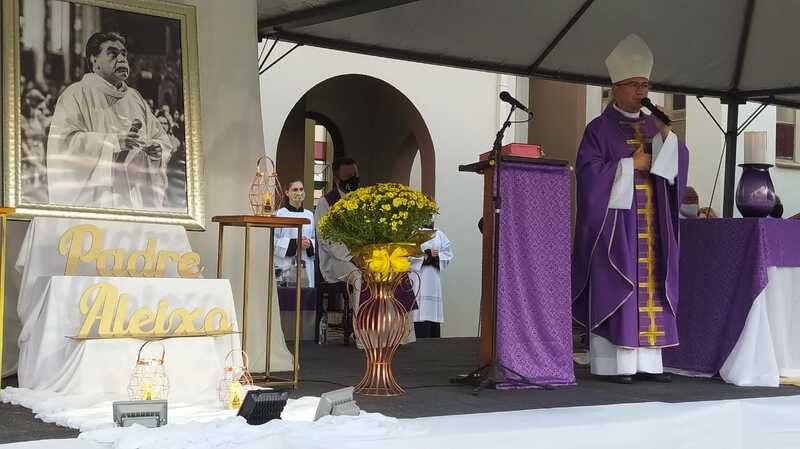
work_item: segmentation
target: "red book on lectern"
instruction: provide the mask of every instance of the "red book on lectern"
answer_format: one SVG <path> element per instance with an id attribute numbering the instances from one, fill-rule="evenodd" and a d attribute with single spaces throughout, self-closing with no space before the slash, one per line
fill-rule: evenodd
<path id="1" fill-rule="evenodd" d="M 509 156 L 533 158 L 540 158 L 544 156 L 540 145 L 534 144 L 528 144 L 512 143 L 501 147 L 501 154 L 504 156 Z M 483 161 L 488 160 L 492 152 L 490 151 L 480 155 L 480 160 Z"/>

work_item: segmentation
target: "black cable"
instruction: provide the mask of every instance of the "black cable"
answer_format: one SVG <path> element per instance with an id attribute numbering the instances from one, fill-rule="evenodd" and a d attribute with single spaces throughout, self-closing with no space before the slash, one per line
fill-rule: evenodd
<path id="1" fill-rule="evenodd" d="M 532 121 L 533 119 L 533 115 L 532 113 L 528 113 L 528 119 L 526 120 L 510 121 L 511 124 L 528 123 Z"/>
<path id="2" fill-rule="evenodd" d="M 264 69 L 259 71 L 259 76 L 263 74 L 264 73 L 291 53 L 295 50 L 303 45 L 304 44 L 297 44 L 287 51 Z"/>
<path id="3" fill-rule="evenodd" d="M 751 115 L 745 122 L 737 131 L 737 136 L 741 134 L 746 128 L 748 126 L 765 110 L 768 105 L 769 104 L 763 103 Z"/>
<path id="4" fill-rule="evenodd" d="M 707 214 L 707 218 L 712 218 L 710 217 L 711 205 L 712 205 L 716 187 L 719 179 L 719 175 L 721 168 L 724 155 L 726 150 L 727 140 L 724 140 L 723 146 L 719 162 L 718 167 L 713 186 L 711 195 L 709 201 L 708 211 Z"/>
<path id="5" fill-rule="evenodd" d="M 715 117 L 706 106 L 702 100 L 702 98 L 698 96 L 697 98 L 702 107 L 704 108 L 708 115 L 714 122 L 722 133 L 725 134 L 725 131 Z"/>
<path id="6" fill-rule="evenodd" d="M 259 63 L 259 68 L 261 68 L 261 63 L 263 60 L 263 56 L 268 44 L 269 39 L 268 38 L 264 40 L 264 45 L 261 47 L 257 60 Z"/>
<path id="7" fill-rule="evenodd" d="M 262 58 L 259 58 L 259 65 L 258 69 L 260 74 L 268 60 L 270 55 L 277 44 L 278 43 L 278 39 L 276 38 L 271 45 L 269 50 L 266 55 Z M 267 44 L 267 42 L 265 42 L 265 44 L 263 48 L 266 48 Z"/>

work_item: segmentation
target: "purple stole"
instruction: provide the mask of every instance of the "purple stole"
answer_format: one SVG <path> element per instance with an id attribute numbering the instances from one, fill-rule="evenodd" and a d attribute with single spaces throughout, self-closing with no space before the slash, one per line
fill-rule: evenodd
<path id="1" fill-rule="evenodd" d="M 335 188 L 329 192 L 325 195 L 325 198 L 327 202 L 329 207 L 331 207 L 337 202 L 341 199 L 341 195 L 338 190 L 339 189 Z"/>
<path id="2" fill-rule="evenodd" d="M 653 175 L 645 172 L 634 171 L 634 206 L 637 217 L 637 236 L 636 240 L 637 258 L 637 275 L 636 282 L 638 322 L 638 342 L 640 347 L 660 347 L 667 346 L 665 327 L 665 321 L 674 321 L 674 317 L 664 315 L 669 306 L 666 304 L 663 265 L 662 261 L 664 255 L 659 240 L 659 224 L 655 214 L 657 200 L 655 195 Z M 644 139 L 638 122 L 628 124 L 634 131 L 633 138 L 625 141 L 635 147 L 640 144 L 651 145 L 649 139 Z M 651 148 L 645 150 L 651 154 Z"/>

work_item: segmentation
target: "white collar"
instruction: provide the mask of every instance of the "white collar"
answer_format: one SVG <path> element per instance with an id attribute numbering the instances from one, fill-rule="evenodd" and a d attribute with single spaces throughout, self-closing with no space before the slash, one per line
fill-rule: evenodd
<path id="1" fill-rule="evenodd" d="M 636 113 L 631 113 L 623 110 L 616 105 L 616 103 L 611 104 L 614 108 L 616 110 L 624 116 L 630 119 L 639 119 L 641 115 L 641 111 L 637 111 Z"/>

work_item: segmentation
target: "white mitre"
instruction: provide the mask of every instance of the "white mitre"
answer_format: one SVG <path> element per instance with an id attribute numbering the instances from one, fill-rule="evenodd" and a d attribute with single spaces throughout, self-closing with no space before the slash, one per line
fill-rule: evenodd
<path id="1" fill-rule="evenodd" d="M 630 34 L 617 44 L 613 51 L 608 56 L 605 61 L 612 83 L 617 83 L 632 78 L 639 77 L 650 79 L 654 59 L 651 51 L 645 42 L 638 36 L 634 34 Z"/>

